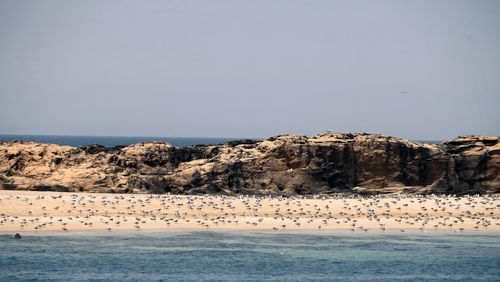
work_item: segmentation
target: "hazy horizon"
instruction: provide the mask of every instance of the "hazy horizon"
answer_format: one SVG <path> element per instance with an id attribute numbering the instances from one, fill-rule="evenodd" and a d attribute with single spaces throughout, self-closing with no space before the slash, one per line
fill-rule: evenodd
<path id="1" fill-rule="evenodd" d="M 171 1 L 92 0 L 88 1 L 14 1 L 0 0 L 0 134 L 31 135 L 192 137 L 263 138 L 283 134 L 304 134 L 309 136 L 328 131 L 341 132 L 376 133 L 414 140 L 447 140 L 462 135 L 500 135 L 500 5 L 500 1 L 395 1 L 284 1 L 203 1 L 199 0 Z"/>
<path id="2" fill-rule="evenodd" d="M 193 136 L 189 137 L 183 136 L 148 136 L 126 135 L 81 135 L 49 134 L 6 134 L 0 133 L 0 137 L 0 142 L 6 140 L 17 140 L 15 139 L 5 139 L 1 138 L 5 136 L 31 136 L 35 137 L 39 136 L 54 137 L 99 137 L 108 138 L 106 137 L 115 138 L 174 138 L 202 139 L 237 139 L 235 140 L 243 139 L 247 139 L 264 140 L 276 136 L 255 137 L 223 136 Z M 391 136 L 393 137 L 411 140 L 412 141 L 420 141 L 424 142 L 435 141 L 446 141 L 454 138 L 446 139 L 418 139 L 406 138 L 398 136 Z M 357 132 L 331 132 L 334 133 L 342 133 L 365 134 L 378 134 L 380 133 Z M 310 137 L 312 137 L 318 134 L 327 133 L 325 132 L 320 132 L 315 134 L 302 134 Z M 302 133 L 289 133 L 292 134 L 300 134 Z"/>
<path id="3" fill-rule="evenodd" d="M 127 135 L 77 135 L 57 134 L 8 134 L 0 133 L 0 136 L 40 136 L 55 137 L 59 136 L 64 137 L 120 137 L 129 138 L 127 137 L 139 138 L 190 138 L 194 139 L 198 138 L 203 139 L 211 139 L 209 138 L 218 139 L 254 139 L 258 140 L 260 139 L 264 140 L 278 135 L 260 137 L 256 137 L 222 136 L 157 136 L 149 136 Z M 414 141 L 446 141 L 454 138 L 446 139 L 417 139 L 401 137 L 400 136 L 388 135 L 393 137 L 407 139 Z M 281 134 L 277 134 L 280 135 L 294 134 L 305 135 L 311 137 L 320 134 L 327 133 L 326 131 L 312 134 L 293 133 Z M 333 133 L 341 133 L 364 134 L 380 134 L 382 133 L 368 132 L 330 132 Z"/>

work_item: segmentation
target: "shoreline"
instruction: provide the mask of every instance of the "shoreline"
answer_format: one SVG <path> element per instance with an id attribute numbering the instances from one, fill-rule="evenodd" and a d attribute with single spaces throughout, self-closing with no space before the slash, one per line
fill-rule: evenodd
<path id="1" fill-rule="evenodd" d="M 273 197 L 201 195 L 137 194 L 115 194 L 0 190 L 0 234 L 53 234 L 100 233 L 104 234 L 154 232 L 234 232 L 307 233 L 321 234 L 334 233 L 357 234 L 382 234 L 387 233 L 430 234 L 440 232 L 458 234 L 484 232 L 493 233 L 500 232 L 500 195 L 454 197 L 446 196 L 389 195 L 365 197 L 344 197 L 340 196 L 303 198 L 299 197 Z"/>
<path id="2" fill-rule="evenodd" d="M 343 229 L 328 229 L 324 230 L 304 229 L 294 229 L 277 231 L 265 229 L 258 230 L 226 229 L 207 229 L 185 228 L 172 228 L 168 229 L 153 229 L 135 230 L 131 229 L 107 230 L 72 230 L 68 231 L 50 230 L 45 230 L 41 231 L 35 230 L 26 230 L 22 231 L 16 230 L 4 230 L 0 231 L 0 236 L 14 236 L 17 232 L 24 237 L 49 236 L 115 236 L 138 235 L 152 235 L 156 234 L 173 235 L 187 234 L 191 233 L 240 234 L 248 235 L 248 234 L 287 235 L 307 235 L 330 236 L 342 236 L 346 235 L 358 236 L 371 235 L 376 236 L 383 235 L 392 236 L 399 235 L 403 236 L 407 235 L 411 235 L 415 236 L 420 235 L 424 236 L 447 235 L 500 235 L 500 230 L 463 230 L 463 231 L 435 229 L 402 229 L 389 229 L 383 230 L 373 229 L 366 231 Z"/>

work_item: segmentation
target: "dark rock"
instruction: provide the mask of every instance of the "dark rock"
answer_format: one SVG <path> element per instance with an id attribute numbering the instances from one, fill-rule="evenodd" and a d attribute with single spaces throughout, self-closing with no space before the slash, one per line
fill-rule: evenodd
<path id="1" fill-rule="evenodd" d="M 282 135 L 263 140 L 243 140 L 214 145 L 197 145 L 186 147 L 176 147 L 164 142 L 149 142 L 111 148 L 95 145 L 78 148 L 29 142 L 0 142 L 0 187 L 11 189 L 134 193 L 138 192 L 200 194 L 205 193 L 275 195 L 351 193 L 365 194 L 392 193 L 480 194 L 500 192 L 500 137 L 474 136 L 464 136 L 438 144 L 418 143 L 382 135 L 367 134 L 337 133 L 309 137 L 302 135 Z"/>

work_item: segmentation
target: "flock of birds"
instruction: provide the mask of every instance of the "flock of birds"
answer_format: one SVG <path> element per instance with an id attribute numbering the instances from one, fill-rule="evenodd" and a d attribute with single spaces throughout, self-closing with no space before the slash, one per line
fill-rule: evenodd
<path id="1" fill-rule="evenodd" d="M 407 228 L 424 229 L 442 229 L 460 231 L 469 229 L 484 230 L 500 230 L 500 196 L 442 196 L 400 195 L 361 197 L 356 196 L 274 197 L 206 195 L 198 196 L 175 195 L 115 194 L 38 193 L 29 195 L 1 195 L 0 200 L 0 230 L 60 230 L 64 231 L 89 229 L 102 230 L 125 229 L 147 229 L 168 227 L 213 229 L 224 228 L 270 230 L 313 229 L 348 229 L 352 231 L 367 231 L 372 228 L 382 230 L 396 228 L 404 232 Z"/>

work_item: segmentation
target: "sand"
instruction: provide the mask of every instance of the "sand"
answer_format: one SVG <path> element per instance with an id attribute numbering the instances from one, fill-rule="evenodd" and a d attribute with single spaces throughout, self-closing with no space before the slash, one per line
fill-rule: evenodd
<path id="1" fill-rule="evenodd" d="M 245 196 L 235 197 L 210 195 L 205 196 L 132 194 L 69 193 L 0 190 L 0 233 L 25 232 L 51 232 L 58 231 L 68 233 L 79 231 L 124 231 L 131 230 L 146 231 L 150 230 L 163 231 L 189 230 L 228 231 L 270 231 L 275 232 L 309 230 L 349 230 L 357 232 L 364 232 L 398 230 L 402 232 L 414 230 L 441 230 L 459 232 L 471 230 L 492 231 L 500 231 L 500 195 L 455 197 L 449 196 L 418 196 L 400 195 L 369 197 L 353 197 L 339 196 L 315 198 L 303 198 L 259 197 Z"/>

